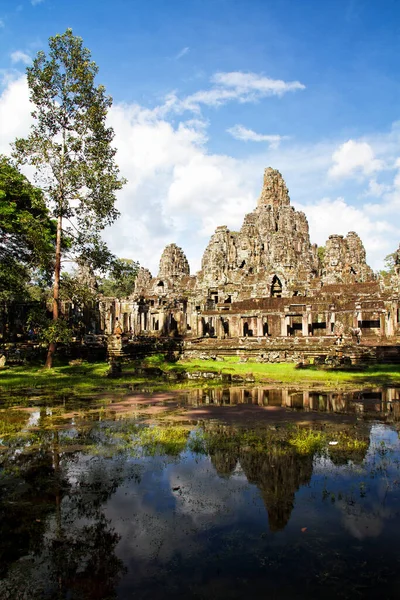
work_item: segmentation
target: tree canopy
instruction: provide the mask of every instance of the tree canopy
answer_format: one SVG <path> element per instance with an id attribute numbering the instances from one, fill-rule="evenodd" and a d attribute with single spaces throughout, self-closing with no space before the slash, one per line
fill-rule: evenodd
<path id="1" fill-rule="evenodd" d="M 48 274 L 53 264 L 56 224 L 50 217 L 42 191 L 38 188 L 33 186 L 28 180 L 12 163 L 9 158 L 0 154 L 0 298 L 9 299 L 24 296 L 27 292 L 27 286 L 34 273 L 44 275 Z"/>
<path id="2" fill-rule="evenodd" d="M 53 320 L 59 320 L 59 295 L 63 243 L 66 235 L 70 241 L 68 252 L 74 259 L 91 267 L 106 270 L 112 257 L 100 235 L 102 230 L 117 218 L 118 212 L 115 207 L 115 193 L 124 183 L 114 159 L 117 150 L 111 146 L 115 132 L 106 123 L 107 113 L 113 100 L 106 95 L 104 86 L 95 84 L 98 67 L 91 59 L 91 52 L 83 46 L 82 38 L 74 36 L 71 29 L 50 38 L 48 55 L 41 50 L 27 71 L 30 99 L 35 108 L 32 114 L 34 121 L 27 139 L 17 139 L 14 145 L 14 155 L 18 161 L 33 166 L 48 206 L 57 220 L 53 297 Z M 50 368 L 55 350 L 55 343 L 50 343 L 46 365 Z"/>
<path id="3" fill-rule="evenodd" d="M 139 267 L 139 264 L 131 259 L 121 258 L 123 259 L 116 259 L 107 277 L 102 279 L 99 284 L 99 291 L 105 296 L 124 298 L 132 294 Z"/>

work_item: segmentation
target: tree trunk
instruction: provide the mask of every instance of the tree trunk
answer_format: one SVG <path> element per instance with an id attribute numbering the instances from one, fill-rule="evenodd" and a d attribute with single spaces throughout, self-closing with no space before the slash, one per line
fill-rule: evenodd
<path id="1" fill-rule="evenodd" d="M 59 289 L 61 266 L 61 247 L 62 225 L 62 216 L 59 214 L 57 224 L 56 250 L 55 265 L 55 275 L 53 293 L 53 321 L 57 321 L 59 317 Z M 52 368 L 53 359 L 56 349 L 56 342 L 52 341 L 49 345 L 45 366 L 48 369 Z"/>

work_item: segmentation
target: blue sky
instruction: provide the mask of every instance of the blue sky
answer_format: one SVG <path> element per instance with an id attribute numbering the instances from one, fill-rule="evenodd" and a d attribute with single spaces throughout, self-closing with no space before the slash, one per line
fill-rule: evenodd
<path id="1" fill-rule="evenodd" d="M 400 236 L 400 142 L 399 107 L 400 5 L 399 1 L 235 0 L 116 0 L 112 2 L 66 0 L 3 1 L 0 6 L 0 115 L 3 125 L 0 132 L 0 151 L 7 152 L 14 135 L 24 135 L 29 129 L 29 108 L 23 70 L 37 50 L 46 49 L 48 37 L 69 27 L 84 39 L 100 69 L 98 79 L 115 99 L 110 121 L 115 129 L 119 163 L 129 182 L 117 201 L 123 216 L 105 235 L 115 253 L 135 258 L 154 272 L 164 244 L 175 241 L 186 251 L 193 271 L 197 269 L 208 238 L 219 223 L 238 229 L 245 213 L 253 209 L 261 185 L 263 169 L 269 165 L 279 169 L 288 183 L 293 204 L 307 214 L 312 242 L 323 244 L 329 233 L 359 232 L 365 244 L 370 265 L 379 268 L 385 255 L 397 248 Z"/>

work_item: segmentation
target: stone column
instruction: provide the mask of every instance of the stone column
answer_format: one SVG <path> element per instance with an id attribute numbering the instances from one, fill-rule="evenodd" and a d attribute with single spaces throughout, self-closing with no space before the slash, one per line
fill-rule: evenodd
<path id="1" fill-rule="evenodd" d="M 361 306 L 360 304 L 356 304 L 355 308 L 354 321 L 354 327 L 358 328 L 358 322 L 363 320 L 362 319 Z"/>
<path id="2" fill-rule="evenodd" d="M 223 330 L 221 319 L 221 317 L 217 316 L 215 320 L 215 335 L 216 335 L 218 339 L 222 339 L 223 335 L 222 336 Z"/>
<path id="3" fill-rule="evenodd" d="M 386 336 L 386 311 L 382 311 L 380 315 L 380 333 L 382 336 Z"/>
<path id="4" fill-rule="evenodd" d="M 107 333 L 111 334 L 113 332 L 114 326 L 114 322 L 113 315 L 112 311 L 110 311 L 109 320 L 109 325 Z"/>
<path id="5" fill-rule="evenodd" d="M 165 319 L 164 310 L 160 310 L 159 314 L 158 312 L 159 322 L 159 330 L 161 333 L 162 334 L 164 329 L 164 325 Z"/>
<path id="6" fill-rule="evenodd" d="M 308 337 L 308 316 L 307 312 L 303 312 L 302 317 L 302 333 L 303 337 Z"/>
<path id="7" fill-rule="evenodd" d="M 257 319 L 257 335 L 258 337 L 262 337 L 263 335 L 263 321 L 261 316 L 258 316 Z"/>
<path id="8" fill-rule="evenodd" d="M 282 316 L 281 317 L 281 336 L 287 336 L 287 325 L 286 316 L 284 315 Z"/>
<path id="9" fill-rule="evenodd" d="M 392 305 L 387 311 L 387 333 L 386 331 L 387 336 L 392 337 L 394 334 L 395 329 L 394 324 L 394 316 L 395 310 L 394 312 Z"/>

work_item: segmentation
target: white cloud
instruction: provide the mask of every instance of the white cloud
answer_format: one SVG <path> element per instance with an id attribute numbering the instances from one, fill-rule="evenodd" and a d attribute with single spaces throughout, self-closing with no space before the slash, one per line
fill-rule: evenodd
<path id="1" fill-rule="evenodd" d="M 32 60 L 30 56 L 26 53 L 22 51 L 16 51 L 12 53 L 11 52 L 10 58 L 11 56 L 11 62 L 14 64 L 18 63 L 22 63 L 27 65 L 31 63 Z"/>
<path id="2" fill-rule="evenodd" d="M 209 152 L 208 123 L 201 119 L 176 119 L 169 123 L 162 106 L 151 110 L 138 105 L 114 104 L 109 115 L 109 122 L 114 128 L 116 136 L 114 142 L 118 150 L 117 161 L 128 182 L 118 195 L 119 220 L 104 233 L 113 252 L 122 257 L 133 258 L 156 273 L 162 249 L 168 243 L 175 242 L 183 248 L 188 257 L 193 272 L 199 268 L 202 255 L 209 238 L 217 226 L 224 224 L 235 230 L 240 228 L 245 214 L 255 208 L 262 182 L 263 168 L 272 166 L 280 170 L 288 183 L 293 205 L 305 212 L 309 221 L 311 240 L 323 245 L 330 234 L 357 231 L 365 244 L 370 265 L 379 269 L 385 256 L 398 246 L 400 191 L 400 177 L 397 188 L 396 170 L 389 190 L 380 197 L 380 209 L 375 212 L 372 204 L 353 206 L 350 195 L 338 199 L 335 179 L 326 177 L 336 142 L 309 145 L 288 143 L 277 148 L 261 147 L 261 151 L 236 158 L 227 155 Z M 25 76 L 6 80 L 4 89 L 0 96 L 0 152 L 10 154 L 9 144 L 18 136 L 27 135 L 31 121 L 28 89 Z M 380 141 L 380 153 L 387 163 L 396 164 L 391 150 L 400 146 L 390 137 L 390 162 L 384 151 L 384 135 Z"/>
<path id="3" fill-rule="evenodd" d="M 231 134 L 234 138 L 242 141 L 267 142 L 271 148 L 277 148 L 282 140 L 288 139 L 288 136 L 275 135 L 271 134 L 260 134 L 256 132 L 241 125 L 236 125 L 231 128 L 227 129 L 227 132 Z"/>
<path id="4" fill-rule="evenodd" d="M 196 112 L 200 112 L 200 106 L 203 105 L 217 107 L 234 100 L 242 103 L 253 102 L 265 97 L 272 96 L 281 96 L 288 92 L 305 89 L 304 85 L 298 81 L 288 82 L 281 80 L 276 80 L 253 73 L 235 72 L 218 72 L 211 79 L 213 86 L 207 90 L 201 90 L 194 93 L 181 100 L 175 96 L 175 110 L 180 111 L 188 110 Z"/>
<path id="5" fill-rule="evenodd" d="M 373 150 L 369 143 L 362 141 L 348 140 L 337 149 L 333 154 L 332 158 L 334 163 L 329 171 L 329 175 L 336 178 L 346 178 L 355 175 L 362 175 L 367 176 L 384 168 L 384 162 L 376 158 Z"/>
<path id="6" fill-rule="evenodd" d="M 277 95 L 280 96 L 287 92 L 305 89 L 305 85 L 297 81 L 291 82 L 286 82 L 282 80 L 274 80 L 270 78 L 253 73 L 235 72 L 219 72 L 212 77 L 212 81 L 218 85 L 229 88 L 235 89 L 244 93 L 255 93 L 261 96 Z"/>
<path id="7" fill-rule="evenodd" d="M 368 190 L 362 194 L 366 197 L 370 196 L 378 198 L 382 197 L 384 194 L 390 190 L 390 186 L 387 185 L 382 183 L 378 183 L 375 177 L 369 181 L 368 186 Z"/>
<path id="8" fill-rule="evenodd" d="M 383 184 L 377 184 L 378 189 L 375 195 L 376 198 L 380 198 L 379 202 L 366 204 L 365 207 L 366 212 L 372 216 L 377 217 L 384 215 L 400 215 L 400 158 L 394 163 L 397 170 L 391 185 Z M 367 195 L 374 195 L 367 192 Z"/>
<path id="9" fill-rule="evenodd" d="M 184 47 L 175 57 L 176 60 L 178 60 L 182 58 L 184 56 L 189 53 L 190 49 L 189 47 Z"/>
<path id="10" fill-rule="evenodd" d="M 5 27 L 5 24 L 3 20 L 1 18 L 0 20 L 0 29 Z"/>
<path id="11" fill-rule="evenodd" d="M 367 251 L 369 264 L 375 269 L 380 268 L 383 257 L 392 251 L 397 233 L 397 227 L 383 218 L 378 220 L 370 217 L 364 206 L 356 207 L 348 204 L 342 196 L 334 199 L 324 198 L 313 203 L 304 205 L 294 203 L 297 209 L 305 212 L 309 223 L 312 241 L 320 245 L 324 245 L 330 234 L 346 235 L 350 231 L 356 231 L 362 240 Z"/>
<path id="12" fill-rule="evenodd" d="M 11 150 L 10 145 L 16 138 L 27 134 L 31 120 L 31 114 L 32 107 L 29 101 L 29 95 L 27 83 L 25 75 L 15 79 L 16 78 L 5 79 L 6 86 L 0 97 L 0 120 L 1 124 L 0 139 L 0 153 L 9 155 Z"/>
<path id="13" fill-rule="evenodd" d="M 36 6 L 44 2 L 46 0 L 31 0 L 31 4 L 34 6 Z"/>

